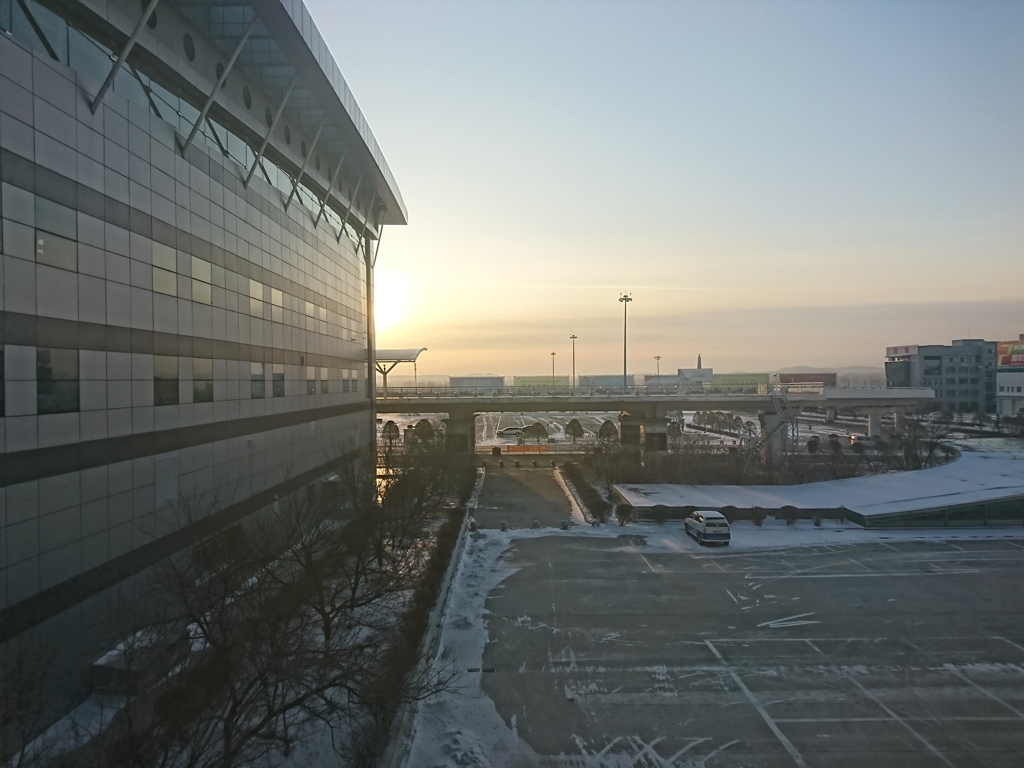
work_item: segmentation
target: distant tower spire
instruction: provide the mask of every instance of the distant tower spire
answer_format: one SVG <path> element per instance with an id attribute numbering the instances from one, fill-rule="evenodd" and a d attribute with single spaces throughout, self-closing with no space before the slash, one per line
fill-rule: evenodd
<path id="1" fill-rule="evenodd" d="M 701 356 L 702 355 L 698 354 L 697 363 L 697 369 L 700 370 L 702 369 L 702 365 Z"/>

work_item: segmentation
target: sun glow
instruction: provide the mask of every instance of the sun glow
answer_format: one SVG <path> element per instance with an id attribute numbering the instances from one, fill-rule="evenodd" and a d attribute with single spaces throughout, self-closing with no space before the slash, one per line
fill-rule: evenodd
<path id="1" fill-rule="evenodd" d="M 409 282 L 405 276 L 399 273 L 380 268 L 375 273 L 375 327 L 378 334 L 386 332 L 401 324 L 411 311 L 412 293 Z"/>

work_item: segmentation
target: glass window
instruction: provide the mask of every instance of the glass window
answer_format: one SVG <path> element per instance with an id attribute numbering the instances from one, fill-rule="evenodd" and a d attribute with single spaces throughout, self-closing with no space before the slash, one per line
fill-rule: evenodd
<path id="1" fill-rule="evenodd" d="M 314 306 L 311 302 L 307 301 L 305 303 L 306 325 L 306 331 L 314 331 Z"/>
<path id="2" fill-rule="evenodd" d="M 264 363 L 252 362 L 250 366 L 251 392 L 251 398 L 265 398 L 265 386 Z"/>
<path id="3" fill-rule="evenodd" d="M 175 249 L 158 242 L 153 242 L 152 251 L 152 262 L 154 267 L 158 267 L 165 270 L 173 272 L 177 272 L 176 253 Z"/>
<path id="4" fill-rule="evenodd" d="M 284 364 L 273 364 L 272 369 L 272 393 L 273 397 L 281 397 L 285 396 L 285 368 Z"/>
<path id="5" fill-rule="evenodd" d="M 175 273 L 153 267 L 153 291 L 173 296 L 177 296 L 177 277 Z"/>
<path id="6" fill-rule="evenodd" d="M 342 375 L 342 392 L 349 392 L 349 369 L 342 369 L 341 373 Z"/>
<path id="7" fill-rule="evenodd" d="M 306 395 L 316 395 L 316 367 L 312 366 L 306 366 Z"/>
<path id="8" fill-rule="evenodd" d="M 276 289 L 271 289 L 272 315 L 272 321 L 277 322 L 283 322 L 283 292 Z"/>
<path id="9" fill-rule="evenodd" d="M 36 195 L 35 203 L 36 228 L 73 240 L 77 240 L 77 215 L 74 210 Z"/>
<path id="10" fill-rule="evenodd" d="M 77 350 L 41 348 L 37 348 L 36 356 L 37 360 L 37 413 L 41 415 L 74 412 L 79 411 L 79 356 Z"/>
<path id="11" fill-rule="evenodd" d="M 211 263 L 193 256 L 191 262 L 192 277 L 210 284 L 212 281 L 212 268 Z"/>
<path id="12" fill-rule="evenodd" d="M 4 348 L 0 346 L 0 417 L 5 416 L 5 388 L 3 384 L 5 380 L 4 352 Z"/>
<path id="13" fill-rule="evenodd" d="M 321 367 L 320 370 L 321 394 L 328 394 L 329 392 L 328 369 L 325 367 Z"/>
<path id="14" fill-rule="evenodd" d="M 163 356 L 155 355 L 153 359 L 154 373 L 154 405 L 174 405 L 179 403 L 178 370 L 178 358 L 174 356 Z"/>
<path id="15" fill-rule="evenodd" d="M 36 262 L 71 271 L 77 271 L 77 242 L 54 234 L 36 229 Z"/>
<path id="16" fill-rule="evenodd" d="M 257 281 L 251 280 L 249 282 L 250 309 L 249 310 L 251 315 L 259 317 L 263 317 L 263 285 Z"/>
<path id="17" fill-rule="evenodd" d="M 213 370 L 212 359 L 193 358 L 193 403 L 212 402 L 214 398 Z"/>
<path id="18" fill-rule="evenodd" d="M 192 282 L 192 300 L 196 302 L 207 304 L 212 304 L 212 287 L 208 283 L 193 279 Z"/>

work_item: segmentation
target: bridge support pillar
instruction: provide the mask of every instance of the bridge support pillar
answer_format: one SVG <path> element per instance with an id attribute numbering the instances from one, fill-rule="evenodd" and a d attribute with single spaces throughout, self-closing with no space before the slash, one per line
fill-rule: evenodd
<path id="1" fill-rule="evenodd" d="M 444 419 L 446 426 L 445 446 L 447 451 L 455 453 L 467 453 L 471 454 L 475 452 L 475 442 L 476 432 L 475 421 L 476 413 L 471 411 L 467 412 L 456 411 L 448 413 L 448 418 Z"/>
<path id="2" fill-rule="evenodd" d="M 835 423 L 836 417 L 836 407 L 827 407 L 825 414 L 825 424 L 831 424 Z"/>
<path id="3" fill-rule="evenodd" d="M 785 425 L 779 426 L 777 422 L 779 417 L 775 414 L 758 413 L 758 418 L 760 426 L 760 433 L 762 438 L 761 459 L 765 465 L 779 466 L 783 460 L 786 446 L 788 429 Z M 764 435 L 768 435 L 767 440 Z"/>
<path id="4" fill-rule="evenodd" d="M 659 417 L 643 419 L 641 423 L 643 438 L 643 449 L 645 453 L 656 452 L 666 452 L 668 449 L 668 422 L 667 418 Z"/>
<path id="5" fill-rule="evenodd" d="M 868 435 L 873 437 L 882 435 L 882 417 L 885 409 L 872 408 L 867 410 L 868 422 Z"/>
<path id="6" fill-rule="evenodd" d="M 624 450 L 631 450 L 638 451 L 642 449 L 643 421 L 641 418 L 633 416 L 627 413 L 622 413 L 619 418 L 620 440 L 620 444 Z"/>

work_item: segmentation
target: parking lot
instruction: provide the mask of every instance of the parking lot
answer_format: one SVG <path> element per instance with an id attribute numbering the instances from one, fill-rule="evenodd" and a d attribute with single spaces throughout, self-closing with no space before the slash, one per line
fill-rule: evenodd
<path id="1" fill-rule="evenodd" d="M 513 759 L 508 765 L 655 766 L 1021 766 L 1024 760 L 1024 545 L 1020 541 L 886 542 L 755 552 L 703 549 L 683 537 L 676 551 L 649 547 L 633 527 L 623 536 L 560 535 L 512 540 L 501 566 L 517 570 L 486 597 L 488 640 L 482 659 L 481 690 L 536 756 Z"/>

